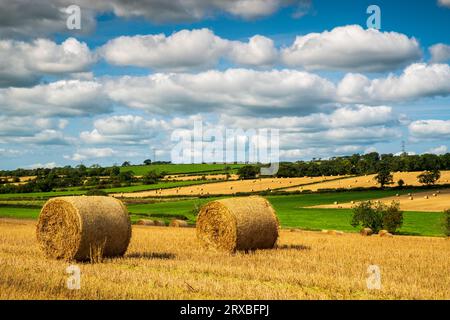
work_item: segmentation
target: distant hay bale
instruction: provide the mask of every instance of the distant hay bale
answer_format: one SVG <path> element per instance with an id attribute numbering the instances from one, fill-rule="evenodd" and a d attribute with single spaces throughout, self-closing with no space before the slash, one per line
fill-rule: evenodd
<path id="1" fill-rule="evenodd" d="M 36 231 L 38 243 L 47 257 L 57 259 L 84 261 L 91 259 L 96 255 L 95 259 L 107 257 L 123 256 L 127 249 L 131 238 L 131 225 L 127 209 L 120 201 L 112 197 L 98 196 L 81 196 L 77 197 L 61 197 L 51 199 L 45 204 L 40 213 Z"/>
<path id="2" fill-rule="evenodd" d="M 410 200 L 414 200 L 414 199 L 411 195 L 409 198 Z"/>
<path id="3" fill-rule="evenodd" d="M 379 236 L 382 237 L 389 233 L 387 230 L 380 230 L 378 233 Z"/>
<path id="4" fill-rule="evenodd" d="M 334 205 L 338 205 L 339 203 L 340 202 L 336 201 L 335 200 Z"/>
<path id="5" fill-rule="evenodd" d="M 162 220 L 155 220 L 154 222 L 155 226 L 166 226 L 166 223 Z"/>
<path id="6" fill-rule="evenodd" d="M 380 231 L 379 234 L 380 237 L 393 237 L 393 235 L 386 230 L 382 230 L 383 232 Z"/>
<path id="7" fill-rule="evenodd" d="M 149 226 L 154 226 L 155 224 L 156 223 L 152 220 L 145 219 L 142 219 L 138 220 L 136 224 L 138 225 Z"/>
<path id="8" fill-rule="evenodd" d="M 434 192 L 433 197 L 437 197 L 437 194 L 435 193 Z"/>
<path id="9" fill-rule="evenodd" d="M 343 235 L 344 233 L 345 232 L 334 230 L 324 230 L 321 232 L 326 231 L 327 234 L 330 235 Z"/>
<path id="10" fill-rule="evenodd" d="M 397 194 L 396 193 L 396 197 L 399 197 L 401 195 Z"/>
<path id="11" fill-rule="evenodd" d="M 429 199 L 429 196 L 424 196 L 424 199 Z"/>
<path id="12" fill-rule="evenodd" d="M 364 236 L 369 236 L 373 234 L 373 230 L 370 228 L 363 228 L 360 232 L 361 235 Z"/>
<path id="13" fill-rule="evenodd" d="M 223 199 L 210 202 L 203 206 L 198 216 L 196 228 L 197 232 L 197 237 L 203 246 L 216 249 L 232 252 L 239 250 L 249 250 L 273 248 L 278 238 L 279 223 L 275 211 L 267 200 L 262 197 L 256 196 L 244 197 Z"/>
<path id="14" fill-rule="evenodd" d="M 177 219 L 173 219 L 172 221 L 171 219 L 170 226 L 173 227 L 188 227 L 188 225 L 187 221 Z"/>

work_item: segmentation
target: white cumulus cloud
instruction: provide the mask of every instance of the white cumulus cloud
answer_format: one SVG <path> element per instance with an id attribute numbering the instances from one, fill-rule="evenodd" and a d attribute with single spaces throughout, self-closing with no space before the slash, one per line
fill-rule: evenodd
<path id="1" fill-rule="evenodd" d="M 335 94 L 335 87 L 333 83 L 314 74 L 291 70 L 283 70 L 259 71 L 244 69 L 229 69 L 225 71 L 208 71 L 195 74 L 154 74 L 144 77 L 123 77 L 105 82 L 105 89 L 112 100 L 132 108 L 137 108 L 156 113 L 169 114 L 177 113 L 194 114 L 201 112 L 223 111 L 232 112 L 245 112 L 280 113 L 290 109 L 295 109 L 297 113 L 304 113 L 315 108 L 319 104 L 332 100 Z"/>
<path id="2" fill-rule="evenodd" d="M 446 96 L 450 95 L 450 66 L 446 64 L 437 64 L 429 65 L 421 63 L 411 65 L 405 69 L 401 75 L 397 76 L 392 74 L 385 78 L 370 79 L 363 75 L 359 74 L 347 74 L 340 82 L 338 86 L 338 95 L 341 100 L 345 102 L 368 103 L 372 104 L 389 101 L 405 101 L 427 97 Z"/>
<path id="3" fill-rule="evenodd" d="M 439 155 L 446 154 L 448 151 L 448 147 L 444 145 L 443 145 L 429 149 L 426 153 L 435 154 Z"/>
<path id="4" fill-rule="evenodd" d="M 282 58 L 285 64 L 292 66 L 300 66 L 309 69 L 319 69 L 353 71 L 361 72 L 362 71 L 376 72 L 396 69 L 417 60 L 421 57 L 421 50 L 417 40 L 396 32 L 383 32 L 373 29 L 364 29 L 357 25 L 350 25 L 348 26 L 338 27 L 330 31 L 325 31 L 321 33 L 311 33 L 304 36 L 298 36 L 292 46 L 284 49 L 282 52 Z"/>
<path id="5" fill-rule="evenodd" d="M 94 81 L 62 80 L 46 84 L 42 84 L 29 88 L 10 88 L 0 89 L 0 110 L 3 114 L 16 115 L 28 115 L 32 114 L 44 117 L 57 116 L 80 116 L 97 114 L 111 111 L 111 106 L 103 93 L 101 84 Z"/>
<path id="6" fill-rule="evenodd" d="M 106 158 L 115 155 L 116 153 L 113 149 L 109 148 L 86 148 L 82 149 L 79 149 L 78 151 L 71 155 L 65 155 L 64 157 L 65 159 L 69 159 L 75 161 L 80 161 L 92 159 Z"/>
<path id="7" fill-rule="evenodd" d="M 431 62 L 434 63 L 444 63 L 448 61 L 450 61 L 450 46 L 440 43 L 430 47 L 429 49 L 431 56 Z"/>
<path id="8" fill-rule="evenodd" d="M 30 43 L 21 41 L 9 40 L 0 40 L 0 87 L 17 86 L 25 86 L 35 83 L 44 75 L 63 75 L 69 73 L 77 73 L 85 71 L 95 62 L 96 58 L 85 43 L 80 42 L 74 38 L 69 38 L 60 44 L 54 42 L 46 39 L 37 39 Z"/>
<path id="9" fill-rule="evenodd" d="M 443 139 L 450 138 L 450 120 L 437 120 L 431 119 L 433 120 L 420 120 L 412 122 L 409 126 L 409 130 L 410 134 L 413 138 L 418 140 L 429 139 Z"/>
<path id="10" fill-rule="evenodd" d="M 218 37 L 210 30 L 205 28 L 192 30 L 182 30 L 167 36 L 163 34 L 151 35 L 124 36 L 113 39 L 108 42 L 99 50 L 101 54 L 109 63 L 117 65 L 127 65 L 151 68 L 159 70 L 182 71 L 189 71 L 214 67 L 222 59 L 227 59 L 236 64 L 251 66 L 269 66 L 276 62 L 278 52 L 272 40 L 264 36 L 256 35 L 250 38 L 248 42 L 232 41 Z"/>

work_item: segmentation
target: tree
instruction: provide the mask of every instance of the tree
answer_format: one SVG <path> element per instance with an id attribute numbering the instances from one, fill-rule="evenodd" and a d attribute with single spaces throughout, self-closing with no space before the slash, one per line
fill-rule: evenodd
<path id="1" fill-rule="evenodd" d="M 435 184 L 440 178 L 441 174 L 439 170 L 435 170 L 431 171 L 426 171 L 417 176 L 419 182 L 422 184 L 430 186 Z"/>
<path id="2" fill-rule="evenodd" d="M 246 165 L 238 169 L 238 174 L 240 179 L 252 179 L 256 178 L 256 177 L 259 172 L 259 168 L 255 166 L 250 165 Z"/>
<path id="3" fill-rule="evenodd" d="M 110 176 L 118 176 L 120 173 L 120 168 L 117 166 L 113 166 L 112 168 L 111 166 L 110 172 Z"/>
<path id="4" fill-rule="evenodd" d="M 450 209 L 448 209 L 444 211 L 444 217 L 443 221 L 444 233 L 447 237 L 450 237 Z"/>
<path id="5" fill-rule="evenodd" d="M 143 184 L 147 185 L 152 184 L 156 184 L 159 180 L 161 176 L 155 171 L 149 171 L 143 176 L 142 181 L 143 179 Z"/>
<path id="6" fill-rule="evenodd" d="M 121 172 L 118 177 L 120 181 L 120 182 L 124 182 L 128 184 L 129 184 L 133 181 L 134 177 L 134 173 L 131 171 L 124 171 L 126 172 Z"/>
<path id="7" fill-rule="evenodd" d="M 382 189 L 385 185 L 389 185 L 393 183 L 393 176 L 387 167 L 388 166 L 382 166 L 379 170 L 377 176 L 376 174 L 375 179 L 380 185 Z"/>
<path id="8" fill-rule="evenodd" d="M 132 164 L 128 161 L 126 161 L 122 163 L 122 167 L 132 166 L 130 165 Z"/>
<path id="9" fill-rule="evenodd" d="M 352 226 L 355 227 L 361 226 L 365 228 L 370 228 L 376 234 L 382 227 L 382 222 L 383 220 L 381 208 L 380 206 L 374 206 L 370 200 L 366 202 L 362 202 L 356 205 L 353 209 L 353 215 L 351 223 Z"/>
<path id="10" fill-rule="evenodd" d="M 143 164 L 146 165 L 151 165 L 152 164 L 152 160 L 151 159 L 148 159 L 144 160 Z"/>
<path id="11" fill-rule="evenodd" d="M 393 201 L 390 206 L 382 206 L 384 207 L 383 212 L 383 223 L 382 221 L 383 228 L 391 233 L 395 233 L 397 229 L 401 227 L 403 224 L 403 213 L 404 212 L 400 211 L 400 206 L 399 202 L 397 202 Z"/>
<path id="12" fill-rule="evenodd" d="M 400 188 L 402 188 L 405 184 L 404 180 L 403 179 L 399 179 L 397 183 Z"/>
<path id="13" fill-rule="evenodd" d="M 362 226 L 363 227 L 372 229 L 374 233 L 378 233 L 382 228 L 387 230 L 392 233 L 393 233 L 403 225 L 403 212 L 399 209 L 400 207 L 398 202 L 392 202 L 390 206 L 387 206 L 381 203 L 374 204 L 370 201 L 362 202 L 356 205 L 353 209 L 353 215 L 351 225 L 354 227 Z"/>

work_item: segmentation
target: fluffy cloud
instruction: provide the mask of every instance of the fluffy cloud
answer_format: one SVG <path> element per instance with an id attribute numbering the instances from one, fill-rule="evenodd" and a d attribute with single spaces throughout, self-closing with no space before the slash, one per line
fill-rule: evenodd
<path id="1" fill-rule="evenodd" d="M 221 115 L 221 123 L 226 126 L 230 126 L 242 128 L 274 128 L 283 129 L 287 131 L 294 131 L 303 132 L 320 131 L 326 129 L 376 126 L 383 125 L 395 125 L 399 124 L 399 116 L 393 112 L 392 107 L 384 106 L 371 107 L 369 106 L 360 105 L 355 107 L 348 106 L 340 107 L 330 114 L 320 113 L 316 113 L 302 117 L 295 116 L 283 117 L 260 118 L 250 117 L 233 117 L 226 115 Z"/>
<path id="2" fill-rule="evenodd" d="M 278 58 L 278 52 L 274 45 L 273 40 L 263 36 L 257 35 L 250 38 L 248 43 L 238 41 L 234 41 L 230 43 L 228 56 L 230 60 L 236 63 L 241 65 L 254 66 L 269 66 L 274 64 Z"/>
<path id="3" fill-rule="evenodd" d="M 226 13 L 244 19 L 252 19 L 271 15 L 283 7 L 289 6 L 299 8 L 303 13 L 310 0 L 193 0 L 189 1 L 179 0 L 174 1 L 158 0 L 125 1 L 121 0 L 102 1 L 82 0 L 42 0 L 38 1 L 20 0 L 0 1 L 0 37 L 18 37 L 39 36 L 59 32 L 69 32 L 90 33 L 95 27 L 96 22 L 95 17 L 98 13 L 113 12 L 117 17 L 127 18 L 142 17 L 153 22 L 181 22 L 196 21 L 213 16 L 218 13 Z M 81 30 L 68 30 L 66 26 L 68 15 L 64 10 L 71 5 L 79 5 L 81 9 Z"/>
<path id="4" fill-rule="evenodd" d="M 386 78 L 375 79 L 371 80 L 365 76 L 360 74 L 347 74 L 338 86 L 338 95 L 341 100 L 345 102 L 362 103 L 377 103 L 389 101 L 406 101 L 425 97 L 446 96 L 450 95 L 450 66 L 446 64 L 437 64 L 429 65 L 421 63 L 419 64 L 414 64 L 406 68 L 400 76 L 390 75 Z"/>
<path id="5" fill-rule="evenodd" d="M 85 160 L 94 159 L 105 158 L 110 157 L 116 154 L 116 153 L 117 152 L 110 148 L 86 148 L 84 149 L 80 149 L 72 155 L 65 155 L 64 158 L 67 159 L 74 161 L 81 161 Z"/>
<path id="6" fill-rule="evenodd" d="M 236 64 L 254 66 L 267 66 L 274 63 L 278 54 L 272 39 L 257 35 L 249 39 L 249 42 L 231 41 L 218 37 L 210 29 L 198 29 L 196 30 L 182 30 L 169 36 L 163 34 L 153 35 L 123 36 L 111 40 L 100 49 L 101 55 L 110 63 L 117 65 L 127 65 L 152 68 L 160 70 L 187 71 L 209 68 L 215 66 L 221 58 L 227 58 Z"/>
<path id="7" fill-rule="evenodd" d="M 140 16 L 156 22 L 181 21 L 189 21 L 198 20 L 216 13 L 217 12 L 223 12 L 246 19 L 251 19 L 271 15 L 284 6 L 298 6 L 310 2 L 305 0 L 214 0 L 174 1 L 158 0 L 126 1 L 116 0 L 92 4 L 92 1 L 83 0 L 81 1 L 91 6 L 97 6 L 98 9 L 109 10 L 113 11 L 117 16 L 124 17 L 133 17 Z"/>
<path id="8" fill-rule="evenodd" d="M 62 80 L 48 84 L 43 84 L 30 88 L 12 88 L 0 89 L 0 111 L 5 114 L 12 115 L 28 115 L 32 114 L 44 117 L 57 116 L 81 116 L 97 114 L 111 111 L 111 105 L 103 94 L 102 85 L 96 82 L 90 81 L 68 80 Z"/>
<path id="9" fill-rule="evenodd" d="M 109 41 L 100 51 L 107 61 L 113 64 L 146 67 L 162 70 L 181 71 L 203 68 L 209 68 L 216 65 L 220 59 L 226 59 L 235 64 L 246 66 L 272 66 L 280 60 L 279 53 L 272 39 L 259 35 L 252 36 L 247 42 L 239 41 L 232 41 L 218 37 L 210 29 L 199 29 L 197 30 L 182 30 L 169 36 L 163 34 L 153 35 L 123 36 Z M 395 32 L 385 33 L 373 29 L 365 30 L 358 26 L 347 26 L 336 28 L 329 32 L 313 33 L 297 38 L 292 46 L 281 51 L 282 62 L 289 66 L 302 66 L 308 69 L 321 69 L 361 71 L 386 71 L 398 68 L 420 58 L 421 51 L 416 40 Z"/>
<path id="10" fill-rule="evenodd" d="M 43 39 L 37 39 L 30 43 L 20 41 L 8 40 L 0 40 L 0 87 L 17 86 L 26 86 L 37 82 L 42 75 L 49 74 L 56 75 L 70 73 L 76 73 L 87 70 L 95 61 L 94 53 L 92 54 L 86 44 L 79 41 L 73 38 L 69 38 L 59 45 L 49 40 Z"/>
<path id="11" fill-rule="evenodd" d="M 448 150 L 447 146 L 443 145 L 437 147 L 429 149 L 426 153 L 436 154 L 439 155 L 445 154 L 449 151 Z"/>
<path id="12" fill-rule="evenodd" d="M 444 63 L 448 61 L 450 61 L 450 46 L 441 43 L 431 46 L 429 49 L 431 56 L 431 62 L 434 63 Z"/>
<path id="13" fill-rule="evenodd" d="M 313 109 L 317 106 L 332 99 L 335 93 L 335 86 L 329 81 L 309 73 L 289 70 L 256 71 L 245 69 L 231 69 L 224 71 L 209 71 L 196 74 L 155 74 L 145 77 L 125 77 L 105 82 L 105 88 L 112 100 L 132 108 L 137 108 L 156 113 L 165 114 L 172 114 L 176 113 L 193 114 L 216 111 L 241 112 L 281 113 L 294 110 L 298 113 L 304 113 Z"/>
<path id="14" fill-rule="evenodd" d="M 214 35 L 213 31 L 206 29 L 198 30 L 185 30 L 175 33 L 168 37 L 162 34 L 157 35 L 135 36 L 130 37 L 126 36 L 116 38 L 110 41 L 103 47 L 101 51 L 106 60 L 111 63 L 118 65 L 129 65 L 159 69 L 184 70 L 199 68 L 211 67 L 217 63 L 219 59 L 227 50 L 228 42 Z"/>
<path id="15" fill-rule="evenodd" d="M 83 142 L 90 144 L 101 144 L 118 143 L 130 145 L 148 144 L 151 138 L 157 136 L 162 130 L 167 128 L 166 122 L 153 119 L 147 120 L 140 116 L 130 115 L 122 115 L 120 116 L 115 116 L 99 119 L 94 122 L 94 129 L 91 131 L 85 131 L 81 132 L 80 137 Z"/>
<path id="16" fill-rule="evenodd" d="M 409 38 L 405 35 L 394 32 L 383 32 L 373 29 L 364 29 L 356 25 L 338 27 L 330 31 L 326 31 L 321 33 L 313 33 L 302 36 L 298 36 L 292 46 L 282 51 L 282 58 L 285 63 L 290 66 L 300 66 L 310 69 L 319 69 L 353 71 L 367 71 L 371 72 L 385 71 L 399 68 L 421 57 L 421 51 L 418 42 L 413 38 Z"/>
<path id="17" fill-rule="evenodd" d="M 446 139 L 450 137 L 450 120 L 420 120 L 412 122 L 409 126 L 409 131 L 412 138 L 416 140 L 433 139 Z"/>
<path id="18" fill-rule="evenodd" d="M 79 1 L 75 0 L 43 0 L 37 1 L 19 0 L 13 1 L 0 1 L 0 37 L 18 37 L 41 36 L 57 32 L 63 32 L 67 31 L 66 21 L 68 16 L 64 9 L 70 5 L 75 4 L 84 3 L 84 0 Z M 82 27 L 79 33 L 89 33 L 95 26 L 95 12 L 86 6 L 83 6 L 83 13 L 81 16 L 81 20 Z M 76 30 L 70 30 L 72 34 Z"/>
<path id="19" fill-rule="evenodd" d="M 50 145 L 66 145 L 71 143 L 71 138 L 65 136 L 61 130 L 62 129 L 61 124 L 62 120 L 43 118 L 36 118 L 31 116 L 19 117 L 0 116 L 0 143 L 5 144 L 27 144 Z"/>

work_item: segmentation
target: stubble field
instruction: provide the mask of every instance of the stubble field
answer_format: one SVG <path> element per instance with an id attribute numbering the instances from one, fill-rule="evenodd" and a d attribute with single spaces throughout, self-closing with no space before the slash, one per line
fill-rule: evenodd
<path id="1" fill-rule="evenodd" d="M 393 238 L 363 237 L 357 234 L 347 234 L 335 236 L 315 232 L 282 230 L 277 249 L 256 251 L 252 253 L 238 253 L 233 255 L 205 250 L 198 245 L 193 228 L 133 227 L 133 234 L 129 249 L 124 258 L 107 260 L 99 264 L 78 263 L 81 270 L 81 290 L 70 290 L 65 287 L 68 276 L 65 272 L 68 262 L 48 260 L 42 254 L 35 239 L 35 221 L 0 219 L 0 299 L 212 299 L 450 299 L 450 241 L 443 238 L 397 236 Z M 368 265 L 378 265 L 381 271 L 381 290 L 368 290 L 366 284 Z"/>

